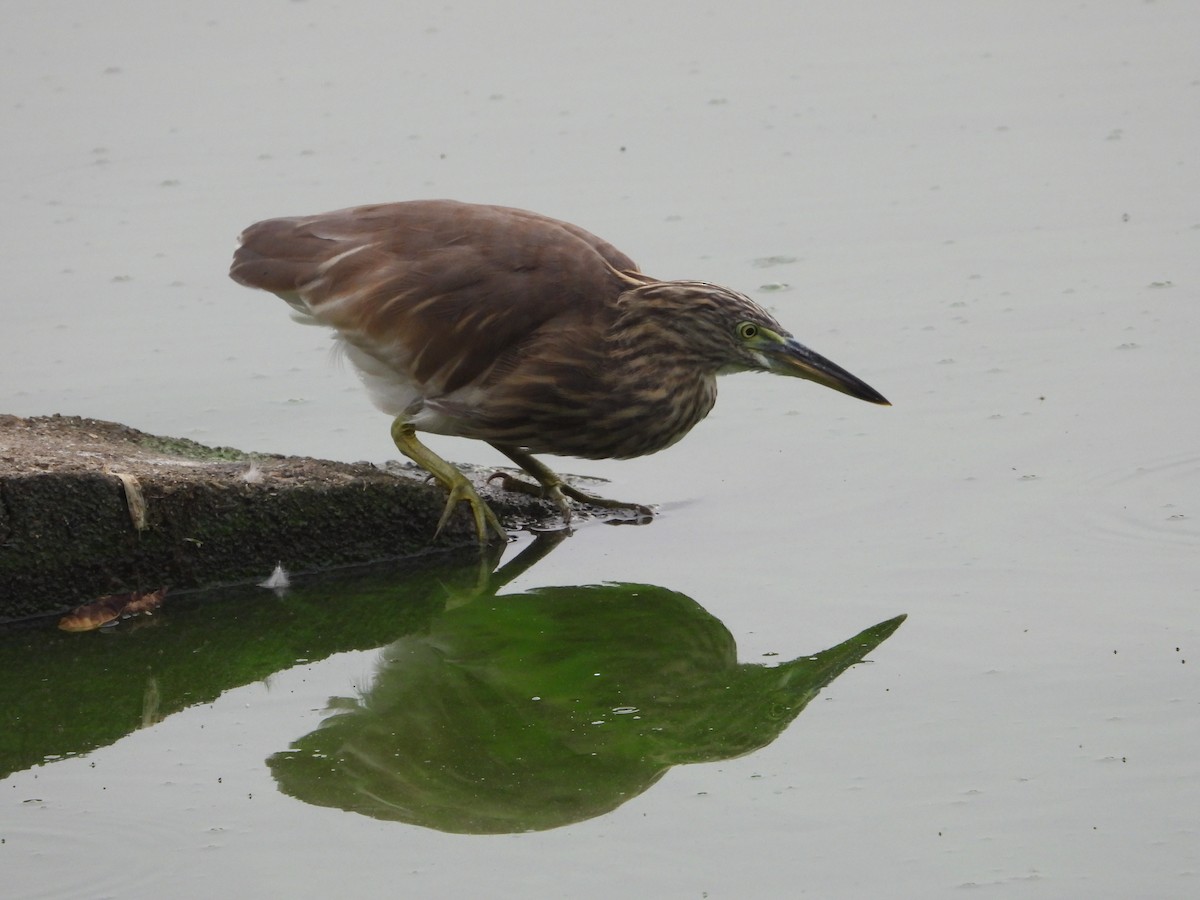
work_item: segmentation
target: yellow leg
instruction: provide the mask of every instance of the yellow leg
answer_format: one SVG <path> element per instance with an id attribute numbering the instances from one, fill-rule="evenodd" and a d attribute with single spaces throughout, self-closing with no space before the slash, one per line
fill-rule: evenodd
<path id="1" fill-rule="evenodd" d="M 480 496 L 465 475 L 418 440 L 413 427 L 402 417 L 397 417 L 392 424 L 391 431 L 394 442 L 401 453 L 426 470 L 449 491 L 449 498 L 438 524 L 435 536 L 440 533 L 452 514 L 458 502 L 462 501 L 468 504 L 475 524 L 480 544 L 487 544 L 489 528 L 507 541 L 508 536 L 495 514 Z"/>
<path id="2" fill-rule="evenodd" d="M 527 452 L 508 445 L 492 444 L 496 449 L 510 458 L 526 472 L 536 479 L 541 486 L 540 491 L 526 483 L 502 474 L 500 476 L 506 489 L 538 494 L 552 501 L 559 507 L 565 524 L 570 524 L 571 510 L 567 497 L 584 504 L 603 508 L 632 510 L 643 516 L 653 516 L 653 511 L 644 505 L 613 500 L 595 496 L 579 490 L 567 484 L 550 469 Z"/>

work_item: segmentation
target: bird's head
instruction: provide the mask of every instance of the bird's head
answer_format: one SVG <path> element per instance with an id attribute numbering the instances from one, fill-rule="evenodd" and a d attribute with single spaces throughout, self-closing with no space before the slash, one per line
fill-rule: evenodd
<path id="1" fill-rule="evenodd" d="M 762 371 L 806 379 L 863 400 L 882 405 L 891 405 L 882 395 L 859 378 L 797 341 L 772 315 L 748 297 L 726 288 L 701 282 L 652 282 L 626 292 L 621 299 L 624 323 L 631 333 L 644 329 L 661 342 L 664 353 L 672 353 L 717 375 L 743 371 Z"/>

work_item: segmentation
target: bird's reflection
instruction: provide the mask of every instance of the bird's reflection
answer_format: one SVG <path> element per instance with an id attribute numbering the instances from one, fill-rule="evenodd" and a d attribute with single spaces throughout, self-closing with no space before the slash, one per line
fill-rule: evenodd
<path id="1" fill-rule="evenodd" d="M 405 636 L 385 648 L 372 684 L 359 698 L 334 700 L 323 725 L 268 761 L 282 791 L 308 802 L 452 832 L 495 833 L 549 829 L 604 814 L 647 789 L 675 764 L 727 759 L 747 753 L 772 742 L 818 692 L 897 629 L 904 616 L 883 622 L 830 649 L 773 666 L 738 664 L 734 639 L 724 625 L 688 596 L 653 585 L 619 584 L 540 588 L 498 597 L 497 590 L 551 549 L 562 536 L 544 535 L 508 566 L 482 581 L 473 601 L 450 606 L 424 633 Z"/>

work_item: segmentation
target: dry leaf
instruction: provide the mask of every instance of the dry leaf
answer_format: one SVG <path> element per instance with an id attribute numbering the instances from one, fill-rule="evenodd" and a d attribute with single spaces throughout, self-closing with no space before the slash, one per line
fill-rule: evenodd
<path id="1" fill-rule="evenodd" d="M 110 472 L 122 482 L 131 521 L 136 530 L 143 531 L 148 528 L 146 502 L 138 479 L 131 474 Z"/>
<path id="2" fill-rule="evenodd" d="M 152 612 L 162 604 L 168 588 L 164 587 L 152 592 L 107 595 L 89 603 L 77 607 L 61 619 L 58 627 L 62 630 L 72 632 L 81 632 L 94 630 L 120 617 Z"/>
<path id="3" fill-rule="evenodd" d="M 132 595 L 128 594 L 104 596 L 90 603 L 79 606 L 61 619 L 59 623 L 59 628 L 66 631 L 79 632 L 94 630 L 117 618 L 128 603 Z"/>
<path id="4" fill-rule="evenodd" d="M 130 616 L 142 613 L 148 613 L 161 606 L 167 590 L 165 586 L 156 591 L 139 594 L 135 593 L 131 595 L 131 600 L 121 612 L 121 616 Z"/>

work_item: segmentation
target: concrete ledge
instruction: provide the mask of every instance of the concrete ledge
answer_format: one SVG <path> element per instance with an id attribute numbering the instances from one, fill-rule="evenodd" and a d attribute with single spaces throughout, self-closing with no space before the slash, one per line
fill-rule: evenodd
<path id="1" fill-rule="evenodd" d="M 426 482 L 422 471 L 399 465 L 385 469 L 368 463 L 347 464 L 207 447 L 188 440 L 156 437 L 116 423 L 66 416 L 28 418 L 0 415 L 0 621 L 58 612 L 109 593 L 166 586 L 177 590 L 266 577 L 278 562 L 296 572 L 419 554 L 477 541 L 465 509 L 455 516 L 435 544 L 432 537 L 445 502 L 444 490 Z M 502 521 L 514 528 L 551 518 L 549 506 L 534 498 L 492 489 L 483 484 L 488 473 L 467 471 Z"/>

